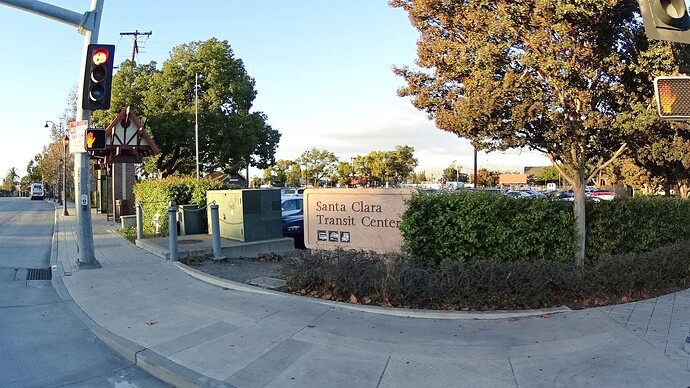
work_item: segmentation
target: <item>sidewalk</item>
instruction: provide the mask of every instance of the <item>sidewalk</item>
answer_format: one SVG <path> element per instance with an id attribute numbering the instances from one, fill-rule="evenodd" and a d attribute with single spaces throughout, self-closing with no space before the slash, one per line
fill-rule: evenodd
<path id="1" fill-rule="evenodd" d="M 218 279 L 216 286 L 191 276 L 179 264 L 168 262 L 128 242 L 114 231 L 120 226 L 103 215 L 92 213 L 95 255 L 102 268 L 77 270 L 76 218 L 73 208 L 68 217 L 57 211 L 51 263 L 54 267 L 53 284 L 67 304 L 105 343 L 150 373 L 175 386 L 236 387 L 628 387 L 690 387 L 689 357 L 682 349 L 690 332 L 690 294 L 688 290 L 641 302 L 596 309 L 532 315 L 510 312 L 490 314 L 374 309 L 364 312 L 343 304 L 266 291 Z M 381 310 L 397 314 L 381 314 Z"/>

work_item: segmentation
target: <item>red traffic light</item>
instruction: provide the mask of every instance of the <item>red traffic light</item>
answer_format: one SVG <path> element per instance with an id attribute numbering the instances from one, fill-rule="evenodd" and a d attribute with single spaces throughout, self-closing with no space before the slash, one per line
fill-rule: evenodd
<path id="1" fill-rule="evenodd" d="M 115 45 L 90 44 L 88 48 L 84 71 L 84 80 L 82 96 L 82 108 L 90 111 L 102 109 L 108 109 L 110 106 L 110 101 L 113 71 L 114 52 Z"/>
<path id="2" fill-rule="evenodd" d="M 98 65 L 102 65 L 106 63 L 108 61 L 109 57 L 109 52 L 107 49 L 103 48 L 98 48 L 92 52 L 92 60 L 93 64 Z"/>

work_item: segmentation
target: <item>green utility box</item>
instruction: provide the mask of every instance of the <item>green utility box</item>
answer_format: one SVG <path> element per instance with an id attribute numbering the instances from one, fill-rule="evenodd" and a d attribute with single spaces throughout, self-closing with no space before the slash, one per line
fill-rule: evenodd
<path id="1" fill-rule="evenodd" d="M 207 190 L 207 201 L 209 205 L 213 202 L 218 205 L 220 237 L 248 242 L 282 238 L 282 218 L 279 189 L 243 189 L 241 190 Z M 211 224 L 210 205 L 207 209 L 209 224 Z M 212 233 L 211 227 L 208 233 Z"/>

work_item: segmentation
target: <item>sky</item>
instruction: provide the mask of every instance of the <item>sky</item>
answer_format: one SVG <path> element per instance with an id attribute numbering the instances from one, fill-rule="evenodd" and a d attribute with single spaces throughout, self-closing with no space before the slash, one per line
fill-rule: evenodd
<path id="1" fill-rule="evenodd" d="M 313 148 L 329 150 L 343 161 L 377 150 L 392 150 L 400 144 L 414 147 L 419 170 L 434 174 L 455 163 L 468 173 L 473 170 L 473 151 L 469 141 L 436 128 L 426 115 L 412 106 L 409 98 L 398 97 L 396 93 L 405 81 L 392 73 L 392 66 L 415 65 L 418 34 L 402 9 L 389 7 L 387 0 L 297 0 L 289 1 L 201 0 L 197 1 L 163 0 L 105 0 L 98 43 L 116 45 L 116 65 L 132 56 L 132 37 L 120 33 L 151 31 L 151 36 L 139 36 L 136 63 L 158 62 L 158 69 L 169 56 L 170 50 L 180 44 L 215 38 L 228 41 L 236 57 L 242 60 L 248 73 L 255 81 L 257 96 L 252 110 L 266 113 L 270 125 L 282 134 L 275 159 L 295 159 L 302 153 Z M 83 63 L 81 58 L 84 39 L 72 26 L 0 4 L 0 127 L 0 178 L 13 166 L 23 176 L 31 159 L 50 143 L 49 129 L 43 127 L 47 120 L 57 123 L 67 108 L 69 91 L 77 83 Z M 524 150 L 511 150 L 504 152 L 478 153 L 478 168 L 522 172 L 524 166 L 550 165 L 546 157 L 536 152 Z M 47 3 L 79 13 L 88 11 L 91 0 L 52 0 Z"/>

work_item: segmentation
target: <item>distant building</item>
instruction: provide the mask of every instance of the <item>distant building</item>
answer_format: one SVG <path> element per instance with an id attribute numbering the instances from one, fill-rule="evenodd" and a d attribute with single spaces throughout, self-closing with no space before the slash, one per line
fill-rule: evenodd
<path id="1" fill-rule="evenodd" d="M 216 171 L 208 175 L 208 178 L 214 181 L 235 186 L 239 188 L 243 188 L 247 187 L 247 180 L 241 175 L 237 173 L 232 175 L 228 175 L 221 172 Z"/>
<path id="2" fill-rule="evenodd" d="M 527 185 L 528 179 L 528 174 L 499 174 L 499 186 L 522 186 Z"/>

